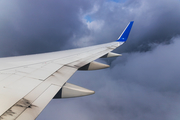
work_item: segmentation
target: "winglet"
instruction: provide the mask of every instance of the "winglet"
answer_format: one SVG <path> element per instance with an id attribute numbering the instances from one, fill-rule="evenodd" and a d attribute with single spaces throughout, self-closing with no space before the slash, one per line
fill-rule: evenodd
<path id="1" fill-rule="evenodd" d="M 134 22 L 135 21 L 131 21 L 124 30 L 123 32 L 119 37 L 117 41 L 120 42 L 125 42 L 128 38 L 130 32 L 133 24 Z"/>

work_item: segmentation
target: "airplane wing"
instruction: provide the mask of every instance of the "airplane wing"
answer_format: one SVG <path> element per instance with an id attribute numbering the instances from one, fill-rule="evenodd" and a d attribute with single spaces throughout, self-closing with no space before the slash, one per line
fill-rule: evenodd
<path id="1" fill-rule="evenodd" d="M 31 55 L 14 57 L 1 58 L 0 61 L 0 120 L 34 120 L 41 112 L 50 101 L 54 98 L 65 98 L 82 96 L 92 94 L 95 92 L 90 90 L 89 90 L 66 82 L 77 70 L 93 70 L 106 68 L 110 66 L 100 63 L 95 62 L 93 61 L 101 57 L 108 57 L 121 56 L 118 54 L 110 52 L 124 43 L 127 39 L 134 21 L 131 21 L 120 36 L 117 41 L 109 43 L 77 49 L 48 53 Z"/>

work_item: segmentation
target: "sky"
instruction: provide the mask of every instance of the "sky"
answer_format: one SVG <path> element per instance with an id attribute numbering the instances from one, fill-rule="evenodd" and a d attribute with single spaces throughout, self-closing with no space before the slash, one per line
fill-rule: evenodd
<path id="1" fill-rule="evenodd" d="M 120 57 L 107 59 L 99 59 L 98 61 L 112 65 L 108 69 L 93 71 L 78 71 L 70 78 L 68 82 L 96 91 L 95 94 L 89 96 L 76 98 L 52 100 L 38 117 L 37 120 L 60 120 L 58 119 L 67 120 L 111 120 L 162 120 L 180 120 L 180 63 L 180 53 L 180 4 L 180 0 L 85 0 L 34 0 L 15 0 L 0 0 L 0 57 L 2 57 L 40 53 L 77 48 L 100 44 L 115 41 L 129 22 L 134 20 L 134 23 L 128 41 L 113 52 L 124 54 Z"/>

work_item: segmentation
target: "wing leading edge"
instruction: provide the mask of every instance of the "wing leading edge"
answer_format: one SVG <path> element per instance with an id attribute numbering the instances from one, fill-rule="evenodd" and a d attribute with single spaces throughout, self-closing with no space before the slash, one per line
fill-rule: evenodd
<path id="1" fill-rule="evenodd" d="M 116 54 L 111 52 L 113 50 L 124 43 L 128 37 L 133 24 L 133 21 L 128 24 L 128 25 L 120 36 L 117 41 L 109 43 L 93 46 L 71 50 L 42 54 L 24 56 L 4 58 L 0 58 L 0 106 L 1 104 L 0 111 L 0 120 L 32 120 L 36 118 L 50 101 L 54 96 L 57 98 L 63 98 L 82 96 L 92 94 L 95 92 L 93 91 L 67 83 L 66 83 L 69 78 L 78 70 L 92 70 L 110 67 L 107 65 L 105 65 L 94 62 L 93 61 L 101 57 L 110 57 L 121 56 L 120 54 Z"/>

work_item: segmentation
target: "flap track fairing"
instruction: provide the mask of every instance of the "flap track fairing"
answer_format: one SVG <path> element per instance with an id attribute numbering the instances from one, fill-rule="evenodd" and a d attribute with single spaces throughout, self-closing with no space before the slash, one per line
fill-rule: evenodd
<path id="1" fill-rule="evenodd" d="M 114 57 L 122 56 L 122 54 L 112 53 L 114 52 L 110 52 L 108 53 L 101 57 L 101 58 L 105 58 Z"/>
<path id="2" fill-rule="evenodd" d="M 55 96 L 54 99 L 61 98 L 68 98 L 79 97 L 93 94 L 96 92 L 93 91 L 82 87 L 72 84 L 68 83 L 67 82 Z"/>
<path id="3" fill-rule="evenodd" d="M 95 70 L 104 69 L 110 67 L 109 65 L 103 64 L 98 62 L 92 61 L 94 62 L 89 63 L 78 69 L 79 70 Z"/>

